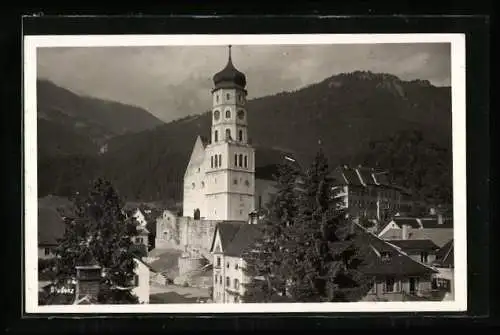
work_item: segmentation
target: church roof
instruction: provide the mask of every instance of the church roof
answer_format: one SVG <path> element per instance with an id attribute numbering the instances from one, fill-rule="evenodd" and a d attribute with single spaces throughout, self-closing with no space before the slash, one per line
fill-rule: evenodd
<path id="1" fill-rule="evenodd" d="M 255 179 L 274 180 L 274 176 L 278 171 L 278 166 L 286 162 L 295 162 L 299 167 L 300 165 L 297 155 L 290 150 L 281 149 L 272 147 L 268 147 L 257 146 L 255 149 Z"/>
<path id="2" fill-rule="evenodd" d="M 228 61 L 224 69 L 223 69 L 214 75 L 213 80 L 215 88 L 228 88 L 233 86 L 231 85 L 236 85 L 243 89 L 246 85 L 246 77 L 243 73 L 236 69 L 232 62 L 231 55 L 231 46 L 229 46 L 229 56 Z"/>

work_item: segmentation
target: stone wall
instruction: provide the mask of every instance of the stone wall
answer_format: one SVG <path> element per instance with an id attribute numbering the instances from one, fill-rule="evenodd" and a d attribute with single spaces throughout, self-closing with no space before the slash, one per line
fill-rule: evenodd
<path id="1" fill-rule="evenodd" d="M 207 257 L 210 249 L 217 221 L 207 220 L 195 220 L 189 217 L 178 217 L 167 211 L 157 219 L 156 249 L 173 249 L 185 251 Z M 208 257 L 210 261 L 212 257 Z"/>

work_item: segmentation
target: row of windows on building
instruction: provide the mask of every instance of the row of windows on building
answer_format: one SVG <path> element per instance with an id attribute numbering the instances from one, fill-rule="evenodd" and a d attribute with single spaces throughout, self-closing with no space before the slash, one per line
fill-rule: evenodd
<path id="1" fill-rule="evenodd" d="M 240 283 L 238 279 L 236 278 L 231 281 L 231 278 L 228 276 L 227 275 L 225 284 L 226 288 L 230 289 L 239 290 L 240 288 Z M 223 283 L 223 279 L 221 275 L 217 276 L 217 274 L 214 279 L 215 284 L 221 284 Z"/>
<path id="2" fill-rule="evenodd" d="M 244 102 L 243 94 L 239 93 L 237 95 L 237 100 L 240 102 Z M 232 100 L 231 99 L 231 95 L 230 93 L 226 93 L 225 98 L 226 96 L 226 101 Z M 220 99 L 219 94 L 216 94 L 216 102 L 219 103 Z"/>
<path id="3" fill-rule="evenodd" d="M 244 120 L 245 116 L 245 112 L 243 109 L 239 109 L 237 113 L 237 116 L 239 120 Z M 217 121 L 220 119 L 221 115 L 221 114 L 220 110 L 216 109 L 213 112 L 213 116 L 215 121 Z M 230 109 L 226 109 L 225 114 L 225 119 L 230 119 L 232 115 L 231 111 Z"/>
<path id="4" fill-rule="evenodd" d="M 362 188 L 364 189 L 360 189 L 356 190 L 352 189 L 349 191 L 350 195 L 357 196 L 378 196 L 382 198 L 396 198 L 399 193 L 400 192 L 398 192 L 394 190 L 380 191 L 379 189 L 373 188 Z"/>
<path id="5" fill-rule="evenodd" d="M 248 168 L 248 155 L 239 154 L 235 154 L 234 157 L 234 167 L 239 167 Z M 211 156 L 211 168 L 217 168 L 222 166 L 222 156 L 223 155 L 219 154 L 217 155 Z"/>
<path id="6" fill-rule="evenodd" d="M 363 208 L 366 207 L 373 207 L 377 206 L 377 201 L 373 200 L 350 200 L 349 203 L 350 206 L 359 207 Z M 380 203 L 380 208 L 388 208 L 386 209 L 393 208 L 399 210 L 400 206 L 398 203 L 394 204 L 388 202 L 382 201 Z"/>
<path id="7" fill-rule="evenodd" d="M 222 155 L 220 154 L 212 156 L 211 157 L 211 168 L 215 168 L 223 166 L 222 165 Z"/>
<path id="8" fill-rule="evenodd" d="M 393 277 L 387 277 L 382 287 L 382 293 L 400 293 L 406 291 L 403 287 L 403 283 L 401 280 L 397 280 Z M 414 277 L 409 279 L 407 293 L 417 293 L 419 290 L 419 282 L 418 278 Z M 371 294 L 375 294 L 379 293 L 378 290 L 378 286 L 375 282 L 370 291 Z"/>
<path id="9" fill-rule="evenodd" d="M 225 139 L 228 140 L 232 140 L 231 131 L 230 129 L 226 129 L 225 132 Z M 239 130 L 238 133 L 238 140 L 239 142 L 243 142 L 243 130 Z M 218 142 L 219 140 L 218 132 L 216 129 L 214 132 L 214 142 Z"/>

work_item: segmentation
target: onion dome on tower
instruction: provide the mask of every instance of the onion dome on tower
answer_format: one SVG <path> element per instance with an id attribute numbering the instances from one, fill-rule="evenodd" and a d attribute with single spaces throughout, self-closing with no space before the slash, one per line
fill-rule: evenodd
<path id="1" fill-rule="evenodd" d="M 219 72 L 214 75 L 213 80 L 216 89 L 223 88 L 234 88 L 235 86 L 239 88 L 244 89 L 246 85 L 246 76 L 241 72 L 236 69 L 232 62 L 231 55 L 231 45 L 227 48 L 229 48 L 229 55 L 227 64 L 225 68 Z"/>

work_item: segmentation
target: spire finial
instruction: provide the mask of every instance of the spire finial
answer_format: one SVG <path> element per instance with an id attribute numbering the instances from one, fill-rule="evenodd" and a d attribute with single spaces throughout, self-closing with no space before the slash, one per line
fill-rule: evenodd
<path id="1" fill-rule="evenodd" d="M 231 61 L 231 49 L 232 45 L 228 45 L 229 59 L 228 57 L 229 61 Z"/>

